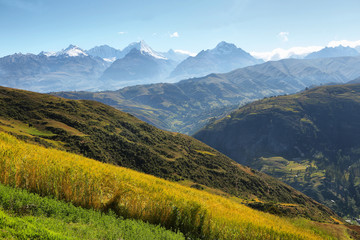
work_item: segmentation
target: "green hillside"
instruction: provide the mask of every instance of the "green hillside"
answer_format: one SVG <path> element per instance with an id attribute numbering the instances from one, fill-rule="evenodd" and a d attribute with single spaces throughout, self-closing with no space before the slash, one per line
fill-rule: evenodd
<path id="1" fill-rule="evenodd" d="M 347 215 L 358 218 L 360 213 L 360 84 L 352 85 L 322 86 L 293 95 L 267 98 L 247 105 L 238 109 L 226 117 L 209 125 L 194 135 L 198 139 L 208 144 L 240 163 L 247 165 L 274 176 L 330 207 L 343 216 Z"/>
<path id="2" fill-rule="evenodd" d="M 329 219 L 333 214 L 330 210 L 279 181 L 266 175 L 242 166 L 199 141 L 185 135 L 163 131 L 141 121 L 132 116 L 100 103 L 92 101 L 80 101 L 68 100 L 48 95 L 6 88 L 0 88 L 0 129 L 27 141 L 45 146 L 73 152 L 101 161 L 130 168 L 135 170 L 178 182 L 191 187 L 224 195 L 230 194 L 249 200 L 258 199 L 264 203 L 249 203 L 252 207 L 284 215 L 300 215 L 314 219 L 321 220 Z M 276 203 L 290 203 L 287 207 Z"/>

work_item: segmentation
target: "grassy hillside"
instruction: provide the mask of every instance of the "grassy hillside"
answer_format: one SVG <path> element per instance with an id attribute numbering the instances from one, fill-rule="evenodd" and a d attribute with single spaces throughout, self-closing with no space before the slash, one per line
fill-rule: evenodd
<path id="1" fill-rule="evenodd" d="M 214 118 L 222 118 L 241 104 L 274 95 L 295 93 L 306 87 L 331 83 L 344 83 L 360 76 L 360 57 L 341 57 L 337 58 L 313 59 L 286 59 L 278 61 L 271 61 L 257 65 L 239 69 L 223 74 L 211 74 L 204 77 L 187 79 L 174 84 L 164 83 L 127 87 L 116 91 L 90 92 L 65 92 L 55 93 L 56 95 L 72 99 L 87 99 L 99 101 L 124 111 L 128 112 L 141 119 L 163 129 L 190 134 L 194 133 Z"/>
<path id="2" fill-rule="evenodd" d="M 360 142 L 360 84 L 354 85 L 324 86 L 316 88 L 293 95 L 268 98 L 249 104 L 235 111 L 225 118 L 209 125 L 194 136 L 199 139 L 229 156 L 240 163 L 245 164 L 277 177 L 308 195 L 334 209 L 343 216 L 347 215 L 358 218 L 360 213 Z"/>
<path id="3" fill-rule="evenodd" d="M 0 184 L 0 239 L 101 239 L 120 239 L 136 240 L 141 239 L 145 240 L 154 239 L 185 239 L 181 233 L 175 233 L 158 226 L 134 220 L 119 218 L 114 213 L 110 214 L 105 214 L 97 211 L 76 207 L 70 203 L 66 203 L 49 197 L 42 197 L 24 190 L 9 187 Z"/>
<path id="4" fill-rule="evenodd" d="M 328 221 L 333 214 L 330 210 L 279 181 L 266 175 L 242 166 L 199 141 L 185 135 L 163 131 L 141 121 L 132 116 L 100 103 L 89 101 L 78 101 L 68 100 L 48 95 L 6 88 L 0 88 L 0 105 L 2 109 L 0 113 L 0 129 L 27 141 L 45 146 L 73 152 L 98 160 L 129 168 L 181 183 L 187 186 L 223 195 L 231 194 L 231 195 L 251 200 L 256 199 L 268 203 L 266 206 L 249 203 L 252 207 L 284 215 L 301 215 L 309 218 Z M 277 203 L 290 203 L 288 207 Z"/>
<path id="5" fill-rule="evenodd" d="M 100 209 L 105 212 L 111 211 L 118 215 L 127 218 L 139 219 L 151 223 L 160 224 L 169 229 L 182 231 L 186 237 L 206 239 L 350 239 L 345 225 L 314 222 L 300 218 L 287 218 L 257 211 L 243 205 L 235 198 L 226 198 L 187 187 L 135 171 L 85 158 L 74 154 L 25 143 L 5 133 L 0 133 L 0 182 L 7 185 L 26 189 L 44 196 L 50 196 L 72 202 L 76 205 L 88 208 Z M 48 207 L 56 209 L 53 213 L 46 205 L 50 200 L 44 200 L 45 205 L 33 204 L 33 200 L 9 201 L 5 193 L 0 196 L 0 203 L 15 212 L 23 211 L 36 215 L 44 211 L 50 217 L 57 218 L 60 214 L 60 220 L 53 220 L 50 224 L 43 218 L 34 223 L 35 227 L 43 225 L 48 226 L 77 217 L 85 215 L 85 220 L 88 212 L 78 209 L 67 212 L 70 207 L 59 204 Z M 2 221 L 0 226 L 4 227 L 6 233 L 16 230 L 18 224 L 31 224 L 32 217 L 17 218 L 8 216 L 0 212 Z M 25 209 L 23 203 L 24 201 L 28 202 Z M 73 211 L 81 213 L 73 215 Z M 19 194 L 15 190 L 14 196 Z M 75 224 L 75 228 L 81 224 Z M 28 198 L 37 198 L 33 196 Z"/>

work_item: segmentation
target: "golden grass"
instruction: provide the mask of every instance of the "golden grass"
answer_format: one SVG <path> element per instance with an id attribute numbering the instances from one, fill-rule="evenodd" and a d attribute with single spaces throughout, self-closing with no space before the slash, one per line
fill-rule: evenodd
<path id="1" fill-rule="evenodd" d="M 187 236 L 207 239 L 336 239 L 320 228 L 318 228 L 310 221 L 302 219 L 303 224 L 297 224 L 297 220 L 285 218 L 254 210 L 233 200 L 194 189 L 148 175 L 124 168 L 98 162 L 78 155 L 41 147 L 22 142 L 7 134 L 0 132 L 0 181 L 5 184 L 26 189 L 44 195 L 51 195 L 84 207 L 99 209 L 106 211 L 110 209 L 125 217 L 139 219 L 157 224 L 161 224 L 169 229 L 180 230 Z M 331 225 L 340 233 L 345 226 L 339 225 Z"/>
<path id="2" fill-rule="evenodd" d="M 195 150 L 195 151 L 204 155 L 208 155 L 215 156 L 216 154 L 206 151 L 199 150 Z"/>

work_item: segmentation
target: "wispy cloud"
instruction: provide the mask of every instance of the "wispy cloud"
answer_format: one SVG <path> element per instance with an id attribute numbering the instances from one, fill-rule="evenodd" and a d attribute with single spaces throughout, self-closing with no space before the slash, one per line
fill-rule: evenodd
<path id="1" fill-rule="evenodd" d="M 306 47 L 295 47 L 288 49 L 277 48 L 271 51 L 267 52 L 251 52 L 251 56 L 252 55 L 257 58 L 260 58 L 266 61 L 283 59 L 293 57 L 303 57 L 309 54 L 310 53 L 321 50 L 324 46 L 308 46 Z"/>
<path id="2" fill-rule="evenodd" d="M 287 42 L 289 39 L 288 40 L 289 32 L 280 32 L 278 35 L 278 36 L 282 41 Z"/>
<path id="3" fill-rule="evenodd" d="M 177 32 L 173 32 L 175 33 L 170 34 L 170 38 L 178 38 L 179 37 L 179 33 Z"/>
<path id="4" fill-rule="evenodd" d="M 344 40 L 341 40 L 337 41 L 330 41 L 327 46 L 330 47 L 336 47 L 341 45 L 345 47 L 350 47 L 354 48 L 355 47 L 360 46 L 360 40 L 354 41 Z"/>
<path id="5" fill-rule="evenodd" d="M 190 52 L 191 51 L 176 49 L 178 50 L 174 50 L 174 52 L 187 55 L 192 56 L 196 56 L 196 53 Z"/>
<path id="6" fill-rule="evenodd" d="M 128 33 L 126 32 L 121 31 L 117 33 L 120 35 L 122 35 Z"/>

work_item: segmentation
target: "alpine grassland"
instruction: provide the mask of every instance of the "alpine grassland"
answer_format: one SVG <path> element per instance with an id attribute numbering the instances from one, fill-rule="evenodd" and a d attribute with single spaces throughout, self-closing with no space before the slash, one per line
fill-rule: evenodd
<path id="1" fill-rule="evenodd" d="M 240 203 L 238 199 L 227 198 L 184 186 L 152 176 L 109 164 L 103 163 L 74 154 L 26 143 L 5 133 L 0 133 L 0 180 L 2 184 L 17 188 L 22 188 L 42 196 L 49 196 L 86 208 L 97 210 L 127 219 L 137 219 L 152 224 L 160 225 L 175 232 L 180 230 L 188 239 L 348 239 L 347 229 L 345 225 L 314 222 L 306 219 L 281 217 L 252 209 Z"/>
<path id="2" fill-rule="evenodd" d="M 191 137 L 182 134 L 164 131 L 148 124 L 128 114 L 98 102 L 85 100 L 69 100 L 49 95 L 8 88 L 0 87 L 0 131 L 8 133 L 25 142 L 74 153 L 99 161 L 116 165 L 155 176 L 201 190 L 248 200 L 257 199 L 263 202 L 266 206 L 259 203 L 248 205 L 260 210 L 283 216 L 297 216 L 306 218 L 316 221 L 334 223 L 333 217 L 338 218 L 334 212 L 305 195 L 272 177 L 239 164 L 207 145 Z M 292 204 L 286 206 L 282 204 Z"/>

